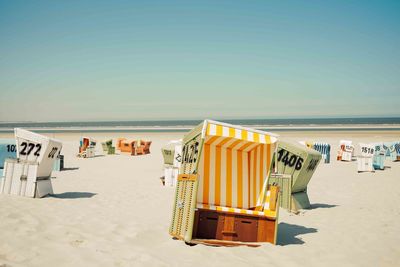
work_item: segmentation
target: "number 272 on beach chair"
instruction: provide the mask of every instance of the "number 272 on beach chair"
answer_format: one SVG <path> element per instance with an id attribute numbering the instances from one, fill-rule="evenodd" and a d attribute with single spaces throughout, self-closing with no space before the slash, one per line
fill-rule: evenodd
<path id="1" fill-rule="evenodd" d="M 182 163 L 178 179 L 172 215 L 172 219 L 169 232 L 175 238 L 194 244 L 200 243 L 218 246 L 232 246 L 239 245 L 258 246 L 257 242 L 265 242 L 276 243 L 278 216 L 278 186 L 267 186 L 267 177 L 269 177 L 273 155 L 276 145 L 277 137 L 273 134 L 218 122 L 206 120 L 186 135 L 183 141 Z"/>

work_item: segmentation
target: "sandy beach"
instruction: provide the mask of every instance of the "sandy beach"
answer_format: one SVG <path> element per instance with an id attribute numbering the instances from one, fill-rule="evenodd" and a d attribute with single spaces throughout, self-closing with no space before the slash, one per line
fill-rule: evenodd
<path id="1" fill-rule="evenodd" d="M 308 191 L 312 207 L 296 215 L 280 210 L 278 239 L 277 245 L 265 244 L 258 248 L 240 247 L 230 248 L 199 245 L 189 246 L 183 242 L 174 240 L 168 234 L 174 190 L 162 186 L 159 178 L 162 174 L 162 156 L 159 149 L 170 140 L 182 138 L 183 133 L 51 133 L 46 135 L 62 140 L 66 171 L 53 172 L 53 182 L 54 195 L 41 199 L 34 199 L 0 194 L 0 266 L 190 266 L 397 266 L 400 260 L 400 162 L 385 161 L 386 170 L 373 173 L 357 173 L 357 162 L 336 162 L 335 157 L 339 139 L 353 140 L 353 144 L 399 140 L 400 131 L 325 131 L 313 132 L 280 132 L 280 139 L 289 141 L 310 140 L 329 142 L 333 148 L 331 164 L 320 163 L 309 185 Z M 108 138 L 126 137 L 152 140 L 151 154 L 145 156 L 109 155 L 86 159 L 76 157 L 81 135 L 91 136 L 100 142 Z M 0 138 L 13 138 L 12 134 L 1 133 Z"/>

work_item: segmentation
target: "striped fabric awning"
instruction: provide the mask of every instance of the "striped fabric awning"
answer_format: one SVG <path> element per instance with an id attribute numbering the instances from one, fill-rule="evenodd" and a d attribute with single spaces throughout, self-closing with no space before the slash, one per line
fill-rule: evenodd
<path id="1" fill-rule="evenodd" d="M 197 203 L 214 206 L 222 206 L 232 208 L 246 209 L 260 205 L 260 196 L 266 193 L 265 190 L 266 180 L 269 174 L 276 142 L 276 135 L 254 130 L 212 121 L 208 121 L 203 129 L 204 143 L 201 157 L 198 168 L 198 173 L 200 178 L 199 182 L 197 198 Z"/>
<path id="2" fill-rule="evenodd" d="M 206 126 L 206 130 L 203 134 L 203 138 L 207 136 L 213 136 L 228 137 L 246 141 L 264 144 L 269 144 L 277 142 L 277 135 L 271 133 L 259 131 L 254 129 L 231 125 L 215 121 L 207 120 L 205 124 Z"/>

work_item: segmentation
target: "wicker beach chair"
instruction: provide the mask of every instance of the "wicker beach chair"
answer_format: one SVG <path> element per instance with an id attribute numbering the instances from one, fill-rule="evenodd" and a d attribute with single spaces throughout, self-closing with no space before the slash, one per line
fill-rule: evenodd
<path id="1" fill-rule="evenodd" d="M 17 128 L 15 130 L 15 135 L 17 147 L 17 159 L 6 159 L 3 173 L 4 177 L 0 182 L 0 193 L 7 194 L 39 198 L 53 193 L 52 184 L 50 179 L 54 164 L 62 147 L 62 142 L 58 140 L 45 136 L 21 129 Z"/>
<path id="2" fill-rule="evenodd" d="M 150 154 L 150 148 L 152 141 L 140 141 L 140 147 L 139 145 L 136 149 L 136 154 L 134 155 L 141 155 Z"/>
<path id="3" fill-rule="evenodd" d="M 276 243 L 279 209 L 277 205 L 279 197 L 279 190 L 277 186 L 268 186 L 267 181 L 271 168 L 273 155 L 277 140 L 276 135 L 248 128 L 207 120 L 195 128 L 184 137 L 180 173 L 178 177 L 170 228 L 170 235 L 191 244 L 206 244 L 216 246 L 233 246 L 237 245 L 258 246 L 257 242 L 265 242 Z"/>

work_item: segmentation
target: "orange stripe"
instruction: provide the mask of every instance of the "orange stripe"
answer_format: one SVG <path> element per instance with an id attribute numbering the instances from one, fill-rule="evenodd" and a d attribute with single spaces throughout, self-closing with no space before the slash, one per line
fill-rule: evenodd
<path id="1" fill-rule="evenodd" d="M 233 128 L 229 128 L 229 137 L 235 137 L 235 129 Z"/>
<path id="2" fill-rule="evenodd" d="M 242 153 L 243 152 L 239 151 L 237 153 L 237 185 L 238 203 L 238 207 L 241 208 L 243 207 L 243 172 Z"/>
<path id="3" fill-rule="evenodd" d="M 226 164 L 226 205 L 227 207 L 231 207 L 232 205 L 232 151 L 231 149 L 227 149 Z"/>
<path id="4" fill-rule="evenodd" d="M 216 148 L 216 155 L 215 174 L 215 205 L 220 205 L 221 191 L 221 148 L 222 147 L 218 146 Z"/>
<path id="5" fill-rule="evenodd" d="M 265 138 L 266 144 L 270 144 L 271 142 L 271 137 L 269 135 L 265 135 Z"/>
<path id="6" fill-rule="evenodd" d="M 244 150 L 253 144 L 252 142 L 248 142 L 246 143 L 239 148 L 237 149 L 241 151 Z"/>
<path id="7" fill-rule="evenodd" d="M 209 145 L 215 142 L 219 137 L 220 136 L 213 136 L 209 138 L 208 139 L 206 142 L 206 144 L 210 144 Z"/>
<path id="8" fill-rule="evenodd" d="M 220 125 L 216 125 L 216 136 L 223 136 L 223 127 Z"/>
<path id="9" fill-rule="evenodd" d="M 253 133 L 253 137 L 254 141 L 255 142 L 259 143 L 259 133 Z"/>
<path id="10" fill-rule="evenodd" d="M 261 145 L 260 148 L 260 178 L 259 176 L 260 182 L 260 188 L 261 190 L 260 189 L 261 192 L 263 187 L 264 169 L 264 145 Z"/>
<path id="11" fill-rule="evenodd" d="M 241 140 L 237 140 L 231 144 L 228 148 L 228 149 L 232 149 L 240 143 L 243 141 Z"/>
<path id="12" fill-rule="evenodd" d="M 218 145 L 217 143 L 217 146 L 221 146 L 221 147 L 227 143 L 229 141 L 233 139 L 226 137 L 228 138 L 224 138 Z"/>
<path id="13" fill-rule="evenodd" d="M 205 144 L 204 149 L 204 169 L 203 188 L 203 203 L 208 204 L 209 202 L 209 191 L 210 171 L 210 146 L 209 144 Z"/>
<path id="14" fill-rule="evenodd" d="M 248 139 L 248 132 L 246 130 L 242 130 L 241 133 L 241 137 L 242 139 L 247 141 Z"/>
<path id="15" fill-rule="evenodd" d="M 257 168 L 257 149 L 254 149 L 253 167 L 253 205 L 255 205 L 257 200 L 256 197 L 256 186 L 257 172 L 256 174 Z"/>

